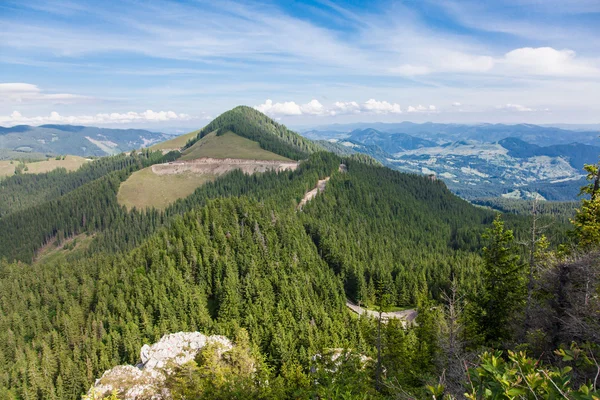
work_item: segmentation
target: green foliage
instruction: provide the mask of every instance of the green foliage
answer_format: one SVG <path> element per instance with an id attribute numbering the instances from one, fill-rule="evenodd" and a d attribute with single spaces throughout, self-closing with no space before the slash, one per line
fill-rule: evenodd
<path id="1" fill-rule="evenodd" d="M 531 215 L 534 200 L 511 199 L 507 198 L 495 197 L 497 198 L 488 198 L 472 200 L 472 203 L 479 205 L 486 206 L 504 213 L 509 213 L 526 216 Z M 566 223 L 574 216 L 577 203 L 573 201 L 567 201 L 563 202 L 555 201 L 536 201 L 536 211 L 537 215 L 549 217 L 548 221 Z"/>
<path id="2" fill-rule="evenodd" d="M 455 327 L 467 321 L 467 329 L 456 329 L 454 356 L 464 354 L 461 344 L 502 346 L 518 342 L 512 326 L 520 320 L 525 291 L 516 239 L 528 231 L 530 220 L 514 213 L 505 215 L 507 229 L 489 210 L 477 208 L 451 194 L 442 182 L 383 168 L 362 157 L 341 158 L 318 148 L 252 109 L 240 107 L 216 119 L 199 136 L 235 127 L 237 134 L 259 142 L 263 148 L 292 158 L 306 158 L 296 170 L 248 175 L 236 170 L 203 186 L 164 209 L 128 210 L 117 203 L 116 193 L 122 181 L 142 167 L 177 157 L 146 151 L 95 161 L 76 173 L 59 171 L 30 178 L 22 175 L 2 181 L 0 231 L 0 339 L 0 397 L 22 399 L 77 399 L 103 371 L 121 363 L 136 363 L 140 347 L 174 331 L 198 331 L 235 337 L 236 348 L 219 357 L 215 348 L 206 348 L 195 361 L 179 369 L 168 383 L 177 396 L 188 398 L 419 398 L 444 394 L 443 369 L 459 365 L 464 376 L 464 359 L 447 360 L 440 300 L 453 283 L 469 301 L 467 318 L 456 316 Z M 572 331 L 583 341 L 597 337 L 597 257 L 590 253 L 583 262 L 554 266 L 555 258 L 540 254 L 535 255 L 554 280 L 535 274 L 540 289 L 534 306 L 550 322 L 533 321 L 529 339 L 539 332 L 540 349 L 557 348 Z M 478 369 L 472 369 L 469 397 L 529 396 L 529 385 L 539 399 L 550 393 L 554 384 L 574 398 L 588 383 L 596 353 L 563 348 L 552 361 L 556 366 L 545 367 L 516 352 L 505 359 L 495 352 L 483 355 Z M 352 315 L 345 305 L 347 298 L 384 310 L 392 306 L 417 307 L 416 325 L 404 327 L 396 318 L 379 324 L 367 317 Z M 15 259 L 30 261 L 44 244 L 62 242 L 78 234 L 89 233 L 85 249 L 38 264 L 5 261 Z M 330 177 L 325 190 L 298 211 L 299 200 L 323 178 Z M 573 372 L 564 369 L 563 362 L 575 364 Z M 494 223 L 483 240 L 481 235 L 490 223 Z M 552 245 L 562 238 L 557 228 Z M 64 250 L 76 247 L 75 239 Z"/>
<path id="3" fill-rule="evenodd" d="M 85 164 L 76 171 L 68 172 L 62 168 L 57 169 L 50 172 L 38 174 L 20 174 L 0 181 L 0 218 L 4 217 L 9 214 L 17 212 L 40 205 L 72 191 L 85 184 L 98 179 L 112 172 L 132 168 L 137 168 L 143 164 L 168 161 L 174 159 L 174 153 L 163 157 L 159 151 L 154 153 L 128 156 L 123 154 L 117 156 L 101 158 Z"/>
<path id="4" fill-rule="evenodd" d="M 528 357 L 522 352 L 508 351 L 508 360 L 503 359 L 502 352 L 485 352 L 480 357 L 478 366 L 469 369 L 471 390 L 464 395 L 469 399 L 556 399 L 560 398 L 567 399 L 600 399 L 600 391 L 595 390 L 592 385 L 583 384 L 578 388 L 573 388 L 571 384 L 572 380 L 571 367 L 546 367 L 537 360 Z"/>
<path id="5" fill-rule="evenodd" d="M 170 153 L 164 156 L 159 151 L 135 156 L 120 156 L 116 158 L 91 163 L 75 172 L 54 171 L 49 173 L 29 176 L 22 176 L 0 182 L 0 187 L 5 187 L 8 191 L 0 196 L 15 196 L 25 190 L 25 198 L 31 198 L 29 206 L 20 210 L 18 206 L 17 210 L 0 218 L 0 230 L 3 234 L 3 239 L 0 243 L 0 254 L 10 260 L 31 261 L 39 248 L 50 241 L 57 239 L 59 243 L 64 239 L 81 233 L 102 230 L 118 222 L 120 211 L 116 196 L 120 184 L 133 171 L 158 162 L 171 160 L 176 154 Z M 59 196 L 45 202 L 37 201 L 35 193 L 39 188 L 41 192 L 38 196 L 43 199 L 44 189 L 52 192 L 57 190 L 66 192 L 63 196 Z"/>
<path id="6" fill-rule="evenodd" d="M 385 168 L 376 167 L 352 160 L 346 160 L 348 173 L 333 174 L 324 192 L 306 205 L 300 216 L 313 240 L 322 253 L 322 257 L 343 280 L 348 297 L 353 301 L 372 306 L 375 302 L 376 283 L 381 279 L 389 287 L 390 301 L 395 306 L 414 306 L 422 289 L 427 287 L 434 298 L 439 298 L 439 294 L 450 285 L 451 276 L 455 275 L 461 284 L 468 286 L 476 284 L 480 266 L 480 257 L 474 252 L 481 247 L 478 232 L 482 232 L 485 224 L 491 222 L 493 214 L 486 210 L 474 208 L 448 191 L 442 182 L 434 182 L 422 176 L 405 174 Z"/>
<path id="7" fill-rule="evenodd" d="M 492 226 L 483 237 L 489 242 L 483 250 L 484 266 L 482 277 L 483 284 L 478 294 L 470 304 L 473 321 L 477 326 L 477 330 L 485 344 L 496 346 L 504 346 L 506 340 L 510 340 L 512 336 L 511 324 L 524 305 L 525 295 L 525 282 L 524 269 L 519 257 L 512 231 L 506 229 L 499 214 L 494 221 Z"/>
<path id="8" fill-rule="evenodd" d="M 591 182 L 581 188 L 581 193 L 590 197 L 582 199 L 580 208 L 576 210 L 576 214 L 572 222 L 574 226 L 574 233 L 577 238 L 581 248 L 586 249 L 596 247 L 600 245 L 600 191 L 599 187 L 600 183 L 600 165 L 586 165 L 585 170 L 587 173 L 587 180 Z"/>

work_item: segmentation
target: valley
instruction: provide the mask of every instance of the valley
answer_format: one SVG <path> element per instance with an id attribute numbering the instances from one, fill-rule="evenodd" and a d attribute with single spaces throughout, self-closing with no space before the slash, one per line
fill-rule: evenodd
<path id="1" fill-rule="evenodd" d="M 536 197 L 547 200 L 560 201 L 576 199 L 584 177 L 581 165 L 597 162 L 600 151 L 600 140 L 594 140 L 595 133 L 555 132 L 556 136 L 552 136 L 552 130 L 534 126 L 449 126 L 437 124 L 382 125 L 386 132 L 372 128 L 357 129 L 349 132 L 310 130 L 306 134 L 339 147 L 331 150 L 340 153 L 339 146 L 345 147 L 351 153 L 366 153 L 388 167 L 407 172 L 434 176 L 444 181 L 453 192 L 468 200 L 504 196 L 526 198 Z M 565 143 L 565 137 L 581 140 L 585 143 Z M 547 145 L 542 146 L 526 142 L 522 139 L 538 141 Z M 391 130 L 403 128 L 411 134 Z"/>

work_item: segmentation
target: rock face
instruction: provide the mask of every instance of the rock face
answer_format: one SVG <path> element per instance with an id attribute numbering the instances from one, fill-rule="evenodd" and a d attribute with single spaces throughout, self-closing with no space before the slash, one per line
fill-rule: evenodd
<path id="1" fill-rule="evenodd" d="M 181 332 L 163 336 L 160 341 L 152 345 L 144 345 L 141 350 L 140 361 L 136 366 L 127 365 L 115 367 L 105 372 L 95 383 L 88 393 L 87 399 L 100 399 L 116 391 L 120 399 L 127 400 L 138 400 L 145 399 L 162 400 L 171 399 L 171 395 L 164 385 L 167 376 L 173 368 L 180 366 L 194 359 L 200 350 L 209 344 L 218 344 L 222 352 L 233 349 L 231 342 L 225 336 L 207 336 L 197 332 Z"/>

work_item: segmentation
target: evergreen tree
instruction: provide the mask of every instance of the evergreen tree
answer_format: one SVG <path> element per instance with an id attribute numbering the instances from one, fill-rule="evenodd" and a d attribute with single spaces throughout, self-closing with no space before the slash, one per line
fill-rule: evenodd
<path id="1" fill-rule="evenodd" d="M 575 234 L 578 240 L 579 246 L 584 249 L 596 247 L 600 245 L 600 164 L 596 165 L 586 165 L 584 169 L 588 172 L 587 178 L 590 183 L 581 188 L 581 194 L 590 197 L 582 199 L 580 207 L 577 211 L 575 216 L 572 222 L 575 229 Z"/>
<path id="2" fill-rule="evenodd" d="M 488 242 L 483 251 L 484 265 L 482 275 L 483 284 L 479 294 L 471 305 L 475 308 L 475 320 L 480 334 L 485 343 L 501 347 L 512 338 L 512 326 L 519 317 L 519 313 L 522 309 L 525 299 L 525 283 L 524 268 L 520 260 L 512 231 L 505 228 L 500 215 L 498 215 L 484 237 Z"/>

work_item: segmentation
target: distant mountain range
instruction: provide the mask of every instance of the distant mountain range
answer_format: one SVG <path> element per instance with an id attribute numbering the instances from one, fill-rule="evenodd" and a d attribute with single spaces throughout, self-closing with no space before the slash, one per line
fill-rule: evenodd
<path id="1" fill-rule="evenodd" d="M 504 124 L 475 124 L 471 125 L 459 124 L 426 123 L 420 124 L 409 122 L 399 123 L 362 123 L 325 125 L 300 132 L 310 139 L 317 139 L 343 138 L 348 136 L 352 131 L 370 129 L 388 133 L 402 133 L 440 143 L 451 141 L 470 140 L 493 142 L 510 137 L 515 137 L 527 142 L 543 146 L 547 146 L 555 144 L 567 144 L 575 142 L 586 144 L 593 144 L 600 145 L 600 129 L 584 130 L 570 130 L 553 127 L 525 124 L 508 125 Z"/>
<path id="2" fill-rule="evenodd" d="M 50 125 L 34 126 L 21 125 L 8 128 L 0 127 L 0 149 L 12 155 L 36 153 L 47 155 L 67 154 L 83 156 L 101 156 L 110 155 L 145 147 L 172 137 L 166 134 L 137 129 L 114 129 L 66 125 Z"/>
<path id="3" fill-rule="evenodd" d="M 525 124 L 517 125 L 488 124 L 474 125 L 440 124 L 431 123 L 419 124 L 406 122 L 397 124 L 358 124 L 326 126 L 323 130 L 315 129 L 304 132 L 307 137 L 347 147 L 353 151 L 368 154 L 387 166 L 404 171 L 432 175 L 444 180 L 454 192 L 467 199 L 502 196 L 523 198 L 540 197 L 550 200 L 570 200 L 576 198 L 583 179 L 582 168 L 585 163 L 597 163 L 600 155 L 600 132 L 588 131 L 572 131 L 556 128 Z M 358 127 L 350 132 L 345 129 Z M 383 126 L 387 131 L 375 128 Z"/>

